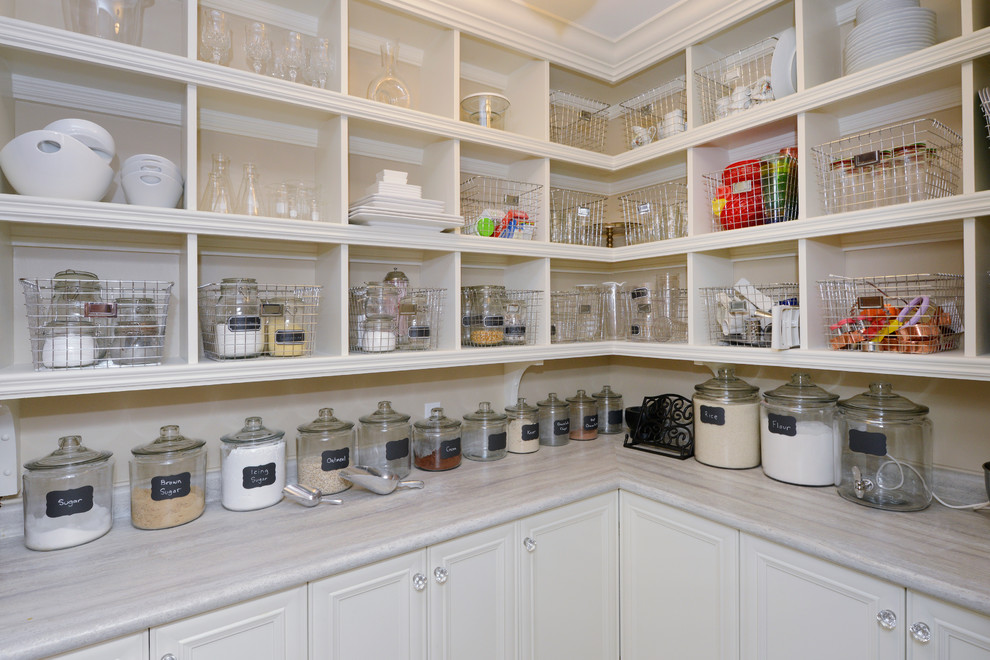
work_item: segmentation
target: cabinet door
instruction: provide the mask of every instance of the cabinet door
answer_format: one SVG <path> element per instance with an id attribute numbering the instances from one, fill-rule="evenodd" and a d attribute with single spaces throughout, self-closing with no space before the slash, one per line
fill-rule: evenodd
<path id="1" fill-rule="evenodd" d="M 426 621 L 427 601 L 426 550 L 400 556 L 311 583 L 309 587 L 310 660 L 417 660 L 426 658 Z"/>
<path id="2" fill-rule="evenodd" d="M 486 530 L 431 547 L 428 551 L 430 576 L 429 601 L 429 621 L 430 659 L 435 660 L 507 660 L 516 658 L 516 566 L 518 555 L 515 543 L 515 525 L 508 524 Z"/>
<path id="3" fill-rule="evenodd" d="M 888 660 L 904 657 L 904 589 L 888 582 L 743 534 L 741 540 L 741 631 L 742 657 L 746 660 L 833 660 L 837 658 L 878 659 Z M 894 627 L 886 628 L 879 620 L 881 612 Z"/>
<path id="4" fill-rule="evenodd" d="M 617 491 L 609 493 L 529 517 L 519 522 L 521 544 L 518 550 L 522 556 L 520 586 L 520 657 L 524 660 L 549 660 L 557 658 L 571 660 L 606 660 L 618 658 L 618 564 Z"/>
<path id="5" fill-rule="evenodd" d="M 306 655 L 306 587 L 298 587 L 151 629 L 151 657 L 157 659 L 171 654 L 177 660 L 214 660 L 218 658 L 251 658 L 255 660 L 298 660 Z"/>
<path id="6" fill-rule="evenodd" d="M 48 660 L 148 660 L 149 652 L 148 631 L 142 632 L 112 640 L 48 658 Z"/>
<path id="7" fill-rule="evenodd" d="M 908 590 L 907 597 L 907 615 L 905 622 L 907 629 L 907 660 L 990 660 L 990 618 Z"/>
<path id="8" fill-rule="evenodd" d="M 713 660 L 738 658 L 738 576 L 739 534 L 736 530 L 623 491 L 620 495 L 620 543 L 621 647 L 623 660 L 639 660 L 659 658 L 702 658 Z"/>

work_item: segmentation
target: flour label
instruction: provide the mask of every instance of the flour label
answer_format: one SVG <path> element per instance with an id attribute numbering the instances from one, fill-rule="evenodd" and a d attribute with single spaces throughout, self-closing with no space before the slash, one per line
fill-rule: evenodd
<path id="1" fill-rule="evenodd" d="M 796 437 L 796 426 L 797 422 L 794 416 L 779 415 L 772 413 L 768 413 L 767 424 L 767 428 L 770 433 L 792 437 Z"/>

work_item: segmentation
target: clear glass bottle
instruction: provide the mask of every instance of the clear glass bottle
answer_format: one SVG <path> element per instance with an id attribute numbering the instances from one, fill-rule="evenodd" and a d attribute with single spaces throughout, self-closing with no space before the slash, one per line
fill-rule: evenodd
<path id="1" fill-rule="evenodd" d="M 364 330 L 362 334 L 362 350 L 366 352 L 387 352 L 394 351 L 397 347 L 397 338 L 398 290 L 395 286 L 383 283 L 369 282 L 366 286 Z"/>
<path id="2" fill-rule="evenodd" d="M 115 300 L 117 315 L 112 328 L 111 344 L 109 356 L 117 366 L 125 366 L 159 364 L 162 360 L 164 344 L 164 332 L 158 323 L 154 299 L 146 297 L 128 297 Z"/>
<path id="3" fill-rule="evenodd" d="M 573 397 L 568 397 L 567 401 L 570 407 L 570 427 L 569 438 L 575 440 L 592 440 L 598 437 L 599 420 L 597 402 L 593 397 L 587 396 L 585 390 L 579 389 Z"/>
<path id="4" fill-rule="evenodd" d="M 351 484 L 340 475 L 340 470 L 351 465 L 354 457 L 356 445 L 356 432 L 354 423 L 336 418 L 331 408 L 321 408 L 315 420 L 297 427 L 296 449 L 298 480 L 299 484 L 320 490 L 323 496 L 347 490 Z"/>
<path id="5" fill-rule="evenodd" d="M 264 215 L 263 195 L 260 180 L 260 176 L 254 163 L 244 163 L 243 168 L 243 173 L 237 200 L 236 212 L 244 215 L 255 216 L 260 216 Z"/>
<path id="6" fill-rule="evenodd" d="M 490 402 L 480 402 L 478 410 L 472 413 L 465 414 L 463 418 L 462 433 L 463 444 L 462 448 L 463 456 L 469 460 L 482 461 L 491 461 L 504 458 L 507 453 L 507 416 L 492 409 Z"/>
<path id="7" fill-rule="evenodd" d="M 510 453 L 525 454 L 539 450 L 540 442 L 539 409 L 535 406 L 526 403 L 525 398 L 519 397 L 515 405 L 504 407 L 508 419 L 507 432 L 507 448 Z"/>
<path id="8" fill-rule="evenodd" d="M 226 358 L 241 358 L 259 355 L 264 349 L 264 334 L 261 315 L 261 306 L 258 294 L 258 286 L 255 278 L 224 278 L 220 285 L 220 295 L 217 302 L 216 351 L 219 356 Z"/>
<path id="9" fill-rule="evenodd" d="M 400 270 L 393 268 L 383 279 L 383 284 L 394 287 L 396 291 L 396 314 L 397 336 L 397 347 L 404 348 L 408 343 L 408 329 L 415 311 L 414 305 L 404 304 L 410 284 L 408 277 Z"/>
<path id="10" fill-rule="evenodd" d="M 445 417 L 442 407 L 432 408 L 430 418 L 414 423 L 414 463 L 417 468 L 428 471 L 442 471 L 457 468 L 461 463 L 461 421 Z"/>
<path id="11" fill-rule="evenodd" d="M 623 416 L 624 412 L 623 396 L 613 391 L 609 385 L 605 384 L 600 392 L 594 394 L 593 397 L 596 401 L 598 418 L 598 432 L 602 434 L 618 434 L 624 432 Z"/>
<path id="12" fill-rule="evenodd" d="M 472 287 L 462 287 L 461 292 L 461 346 L 467 346 L 471 345 L 471 328 L 473 308 L 472 307 L 472 297 L 471 293 Z"/>
<path id="13" fill-rule="evenodd" d="M 932 424 L 927 415 L 930 409 L 894 393 L 889 382 L 870 383 L 869 390 L 837 404 L 836 436 L 841 452 L 839 470 L 836 481 L 839 493 L 843 498 L 873 508 L 901 511 L 918 511 L 929 506 L 932 499 L 933 459 Z"/>
<path id="14" fill-rule="evenodd" d="M 221 436 L 221 502 L 224 508 L 234 511 L 246 511 L 266 508 L 281 501 L 286 480 L 286 445 L 283 431 L 264 428 L 261 417 L 248 417 L 242 430 Z"/>
<path id="15" fill-rule="evenodd" d="M 412 428 L 410 422 L 410 415 L 398 412 L 392 409 L 390 401 L 379 401 L 377 410 L 370 414 L 359 418 L 360 423 L 358 441 L 358 464 L 390 470 L 401 478 L 408 476 L 411 471 L 412 460 L 411 443 Z"/>
<path id="16" fill-rule="evenodd" d="M 502 344 L 505 336 L 504 330 L 505 322 L 505 306 L 506 298 L 504 286 L 494 285 L 483 285 L 471 288 L 471 323 L 470 344 L 474 346 L 493 346 Z"/>
<path id="17" fill-rule="evenodd" d="M 539 441 L 541 446 L 561 446 L 569 443 L 570 431 L 570 406 L 568 402 L 558 398 L 556 393 L 550 392 L 547 399 L 538 402 L 539 418 Z"/>
<path id="18" fill-rule="evenodd" d="M 761 461 L 764 473 L 773 479 L 798 485 L 817 486 L 832 485 L 835 480 L 835 446 L 833 428 L 833 419 L 838 395 L 830 393 L 813 383 L 807 373 L 794 373 L 790 382 L 764 394 L 760 409 Z"/>
<path id="19" fill-rule="evenodd" d="M 133 448 L 130 464 L 130 503 L 132 524 L 139 529 L 163 529 L 177 526 L 198 518 L 205 511 L 206 491 L 205 477 L 207 459 L 205 441 L 183 437 L 177 425 L 161 426 L 159 438 L 150 443 Z"/>
<path id="20" fill-rule="evenodd" d="M 369 84 L 366 97 L 373 100 L 405 108 L 411 107 L 411 95 L 410 88 L 397 74 L 397 65 L 399 45 L 397 41 L 387 40 L 380 47 L 382 70 Z"/>
<path id="21" fill-rule="evenodd" d="M 526 303 L 522 300 L 507 300 L 505 309 L 504 326 L 504 334 L 503 343 L 507 345 L 525 345 L 527 341 L 526 312 Z"/>
<path id="22" fill-rule="evenodd" d="M 82 445 L 80 436 L 66 436 L 59 439 L 59 448 L 47 456 L 26 463 L 23 478 L 24 522 L 24 542 L 26 547 L 33 550 L 55 550 L 83 544 L 101 537 L 111 529 L 113 520 L 112 452 L 91 450 Z"/>
<path id="23" fill-rule="evenodd" d="M 701 463 L 715 467 L 738 469 L 752 468 L 760 464 L 759 388 L 750 384 L 735 376 L 735 369 L 731 367 L 719 368 L 716 376 L 696 386 L 693 401 L 695 445 L 695 458 Z"/>
<path id="24" fill-rule="evenodd" d="M 229 173 L 229 159 L 224 153 L 213 153 L 212 158 L 212 166 L 198 210 L 219 213 L 234 213 L 232 186 Z"/>

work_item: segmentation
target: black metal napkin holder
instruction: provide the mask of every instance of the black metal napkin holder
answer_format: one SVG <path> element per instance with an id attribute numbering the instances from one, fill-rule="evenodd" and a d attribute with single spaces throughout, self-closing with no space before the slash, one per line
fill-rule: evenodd
<path id="1" fill-rule="evenodd" d="M 644 398 L 641 413 L 636 425 L 626 437 L 622 446 L 672 457 L 683 460 L 694 455 L 693 418 L 693 405 L 691 399 L 675 394 L 665 394 Z"/>

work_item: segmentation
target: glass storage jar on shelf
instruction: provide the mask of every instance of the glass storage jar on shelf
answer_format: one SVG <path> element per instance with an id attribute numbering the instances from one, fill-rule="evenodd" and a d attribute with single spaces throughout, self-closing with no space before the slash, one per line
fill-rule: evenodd
<path id="1" fill-rule="evenodd" d="M 567 401 L 570 407 L 570 430 L 569 437 L 573 440 L 592 440 L 598 437 L 599 422 L 598 411 L 596 400 L 586 394 L 585 390 L 579 389 L 573 397 L 568 397 Z"/>
<path id="2" fill-rule="evenodd" d="M 204 441 L 181 436 L 178 425 L 161 426 L 159 438 L 150 443 L 133 448 L 130 464 L 130 495 L 132 524 L 139 529 L 163 529 L 177 526 L 198 518 L 205 511 L 206 491 L 205 477 L 207 456 Z"/>
<path id="3" fill-rule="evenodd" d="M 724 367 L 718 369 L 716 376 L 696 386 L 693 398 L 695 445 L 695 458 L 701 463 L 715 467 L 741 469 L 756 467 L 760 464 L 759 388 L 736 377 L 734 368 Z"/>
<path id="4" fill-rule="evenodd" d="M 408 476 L 412 466 L 410 415 L 393 410 L 390 401 L 379 401 L 377 410 L 370 414 L 359 418 L 360 422 L 357 451 L 359 465 L 389 470 L 401 478 Z"/>
<path id="5" fill-rule="evenodd" d="M 102 286 L 96 275 L 90 272 L 68 269 L 56 273 L 52 280 L 51 318 L 56 321 L 85 321 L 91 318 L 105 316 L 103 305 Z"/>
<path id="6" fill-rule="evenodd" d="M 598 418 L 598 432 L 602 434 L 618 434 L 624 431 L 623 417 L 624 413 L 624 407 L 622 395 L 613 391 L 610 386 L 605 384 L 600 392 L 594 394 L 593 397 L 596 401 Z"/>
<path id="7" fill-rule="evenodd" d="M 525 398 L 519 397 L 516 404 L 504 407 L 508 419 L 507 430 L 507 450 L 511 453 L 523 454 L 536 452 L 539 448 L 540 442 L 539 409 L 535 406 L 526 403 Z"/>
<path id="8" fill-rule="evenodd" d="M 44 367 L 53 369 L 86 367 L 97 363 L 101 355 L 101 335 L 99 326 L 93 322 L 78 320 L 54 320 L 46 323 L 42 329 L 43 340 L 41 361 Z"/>
<path id="9" fill-rule="evenodd" d="M 223 278 L 220 284 L 220 295 L 217 301 L 216 320 L 216 351 L 221 358 L 241 358 L 257 356 L 264 350 L 264 335 L 257 281 L 253 278 Z"/>
<path id="10" fill-rule="evenodd" d="M 261 304 L 265 328 L 265 352 L 274 357 L 297 357 L 306 354 L 307 343 L 311 340 L 306 331 L 306 326 L 312 312 L 311 307 L 299 297 L 272 298 Z"/>
<path id="11" fill-rule="evenodd" d="M 412 318 L 415 313 L 414 305 L 405 304 L 410 282 L 407 276 L 400 270 L 395 268 L 383 277 L 383 285 L 395 287 L 396 293 L 396 306 L 395 310 L 396 322 L 397 347 L 405 348 L 409 340 L 408 332 Z"/>
<path id="12" fill-rule="evenodd" d="M 558 398 L 556 393 L 550 392 L 547 399 L 538 402 L 539 418 L 539 441 L 542 446 L 561 446 L 569 443 L 570 431 L 570 406 L 568 402 Z"/>
<path id="13" fill-rule="evenodd" d="M 601 288 L 596 285 L 577 285 L 576 341 L 596 341 L 601 338 Z"/>
<path id="14" fill-rule="evenodd" d="M 261 417 L 248 417 L 242 430 L 221 436 L 221 502 L 225 509 L 236 511 L 247 511 L 265 508 L 281 501 L 286 480 L 286 447 L 283 431 L 264 428 Z"/>
<path id="15" fill-rule="evenodd" d="M 315 420 L 297 427 L 298 432 L 296 446 L 298 482 L 302 485 L 319 490 L 324 496 L 346 490 L 352 485 L 341 476 L 340 471 L 352 464 L 356 445 L 356 433 L 353 422 L 337 419 L 332 408 L 321 408 Z"/>
<path id="16" fill-rule="evenodd" d="M 463 443 L 462 450 L 464 458 L 477 461 L 491 461 L 504 458 L 507 453 L 507 416 L 492 409 L 489 401 L 480 402 L 478 410 L 472 413 L 465 414 L 463 418 L 462 435 Z"/>
<path id="17" fill-rule="evenodd" d="M 362 350 L 366 352 L 390 352 L 397 349 L 397 343 L 399 292 L 394 285 L 377 282 L 370 282 L 366 284 L 365 297 L 365 311 L 364 330 L 362 334 L 361 345 Z"/>
<path id="18" fill-rule="evenodd" d="M 80 435 L 60 437 L 58 449 L 46 456 L 26 463 L 23 478 L 24 524 L 24 544 L 29 549 L 47 551 L 77 546 L 99 538 L 111 530 L 113 519 L 112 452 L 91 450 L 82 445 Z"/>
<path id="19" fill-rule="evenodd" d="M 442 471 L 457 468 L 461 463 L 461 421 L 445 417 L 442 407 L 432 408 L 430 417 L 414 423 L 414 463 L 417 468 L 428 471 Z"/>
<path id="20" fill-rule="evenodd" d="M 504 321 L 504 334 L 503 343 L 507 345 L 525 345 L 527 342 L 527 331 L 525 318 L 526 310 L 526 305 L 525 301 L 519 300 L 507 300 Z"/>
<path id="21" fill-rule="evenodd" d="M 157 364 L 162 361 L 164 345 L 164 334 L 163 327 L 159 325 L 154 300 L 147 297 L 116 298 L 116 317 L 111 330 L 112 334 L 109 358 L 117 365 L 142 365 Z"/>
<path id="22" fill-rule="evenodd" d="M 506 293 L 505 287 L 500 285 L 482 285 L 469 287 L 470 307 L 470 346 L 492 346 L 501 345 L 504 340 Z"/>

